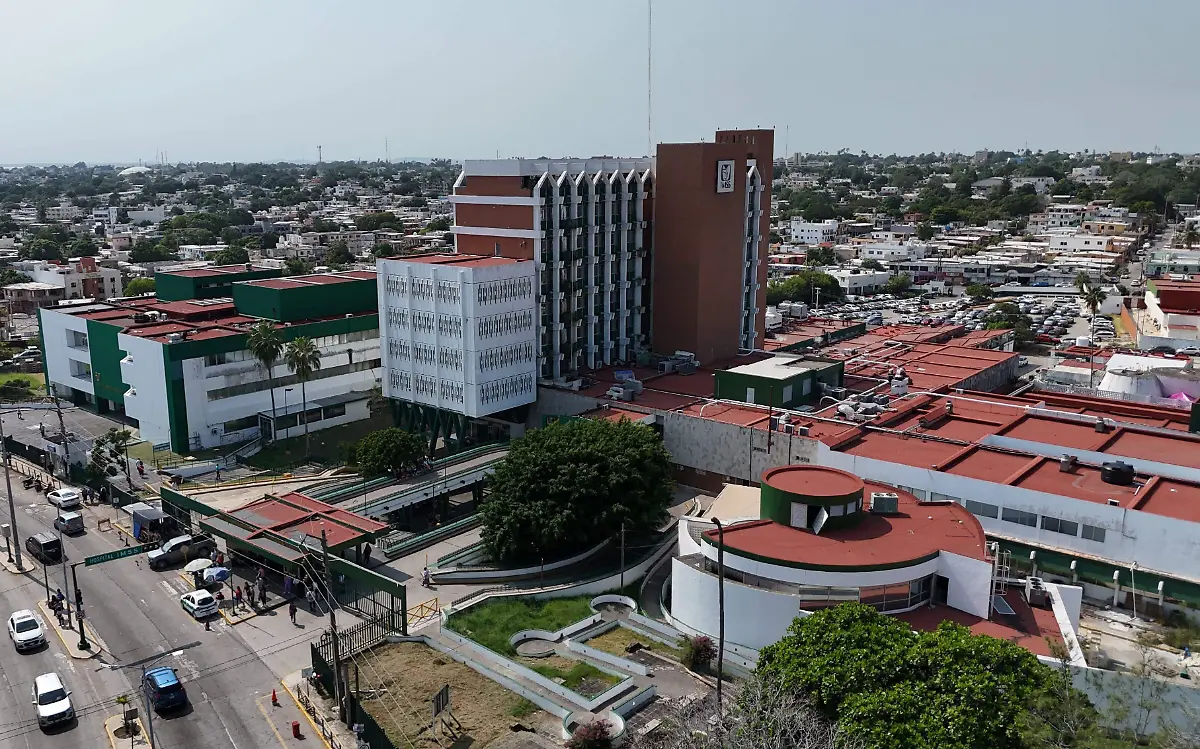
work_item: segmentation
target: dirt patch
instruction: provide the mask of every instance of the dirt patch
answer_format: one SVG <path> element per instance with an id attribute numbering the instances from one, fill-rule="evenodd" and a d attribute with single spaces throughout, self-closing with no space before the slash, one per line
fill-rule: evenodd
<path id="1" fill-rule="evenodd" d="M 627 648 L 635 642 L 647 649 L 678 661 L 680 657 L 679 649 L 658 642 L 634 632 L 624 627 L 617 627 L 609 631 L 586 641 L 586 645 L 608 653 L 622 657 L 628 657 Z"/>
<path id="2" fill-rule="evenodd" d="M 452 742 L 449 737 L 438 738 L 430 729 L 430 700 L 443 685 L 450 684 L 451 707 L 453 714 L 463 726 L 463 733 L 473 739 L 473 746 L 484 747 L 499 737 L 509 734 L 516 722 L 545 731 L 554 729 L 541 724 L 552 723 L 551 716 L 537 709 L 530 710 L 531 704 L 490 680 L 421 643 L 397 643 L 379 646 L 364 656 L 367 664 L 358 672 L 362 689 L 387 689 L 385 693 L 361 703 L 397 746 L 407 747 L 410 741 L 417 747 L 449 746 Z"/>
<path id="3" fill-rule="evenodd" d="M 528 657 L 519 657 L 512 660 L 531 669 L 536 669 L 540 667 L 557 670 L 568 671 L 576 665 L 577 661 L 556 654 L 545 657 L 532 658 Z"/>

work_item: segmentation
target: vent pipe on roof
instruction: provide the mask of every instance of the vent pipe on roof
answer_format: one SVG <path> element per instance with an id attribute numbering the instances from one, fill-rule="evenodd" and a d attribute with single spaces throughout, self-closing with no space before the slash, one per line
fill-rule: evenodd
<path id="1" fill-rule="evenodd" d="M 1059 467 L 1060 472 L 1069 472 L 1074 468 L 1078 460 L 1077 456 L 1067 454 L 1063 454 L 1060 458 Z"/>

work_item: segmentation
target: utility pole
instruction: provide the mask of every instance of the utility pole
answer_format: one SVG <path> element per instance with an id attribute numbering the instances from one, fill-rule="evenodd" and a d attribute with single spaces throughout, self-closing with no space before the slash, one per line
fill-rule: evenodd
<path id="1" fill-rule="evenodd" d="M 341 672 L 341 663 L 335 614 L 335 608 L 333 604 L 333 584 L 332 573 L 329 563 L 326 529 L 322 528 L 321 532 L 322 558 L 325 570 L 328 597 L 331 639 L 334 661 L 334 696 L 340 719 L 344 718 L 342 698 Z"/>
<path id="2" fill-rule="evenodd" d="M 75 562 L 71 566 L 72 577 L 74 581 L 75 588 L 76 616 L 80 637 L 78 645 L 79 649 L 86 651 L 91 649 L 91 645 L 86 638 L 84 624 L 83 595 L 78 583 L 77 574 L 77 567 L 81 562 Z M 152 742 L 152 732 L 151 734 L 151 744 Z"/>
<path id="3" fill-rule="evenodd" d="M 621 524 L 621 536 L 620 559 L 620 588 L 623 592 L 624 587 L 625 565 L 625 521 L 623 520 Z"/>
<path id="4" fill-rule="evenodd" d="M 718 717 L 719 721 L 723 717 L 722 686 L 723 676 L 723 658 L 725 639 L 725 607 L 723 557 L 723 527 L 719 519 L 713 518 L 718 532 L 718 585 L 719 607 L 719 634 L 717 672 L 717 684 L 716 688 Z"/>
<path id="5" fill-rule="evenodd" d="M 70 588 L 67 575 L 67 566 L 65 550 L 62 540 L 62 531 L 59 527 L 58 537 L 59 539 L 62 561 L 62 568 L 63 584 L 67 595 L 70 596 Z M 69 630 L 72 627 L 70 610 L 68 607 L 65 614 L 67 614 L 66 625 Z M 58 514 L 61 518 L 61 508 L 59 508 Z"/>
<path id="6" fill-rule="evenodd" d="M 60 427 L 61 443 L 64 449 L 63 460 L 63 474 L 64 482 L 69 478 L 70 452 L 69 441 L 65 425 L 63 413 L 59 399 L 51 392 L 50 396 L 57 412 Z"/>
<path id="7" fill-rule="evenodd" d="M 3 430 L 2 415 L 0 415 L 0 452 L 4 465 L 4 473 L 10 513 L 10 522 L 9 535 L 7 540 L 8 560 L 14 563 L 18 569 L 23 569 L 20 546 L 17 542 L 18 537 L 15 505 L 10 476 L 10 458 L 7 448 Z"/>

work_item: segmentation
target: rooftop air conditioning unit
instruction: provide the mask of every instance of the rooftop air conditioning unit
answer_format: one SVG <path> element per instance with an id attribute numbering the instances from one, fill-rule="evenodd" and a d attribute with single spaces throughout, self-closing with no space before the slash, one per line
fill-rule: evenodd
<path id="1" fill-rule="evenodd" d="M 899 498 L 898 494 L 893 492 L 872 492 L 870 502 L 870 512 L 876 514 L 895 514 L 899 512 L 898 502 Z"/>
<path id="2" fill-rule="evenodd" d="M 794 432 L 798 436 L 809 436 L 810 430 L 809 426 L 796 426 Z"/>

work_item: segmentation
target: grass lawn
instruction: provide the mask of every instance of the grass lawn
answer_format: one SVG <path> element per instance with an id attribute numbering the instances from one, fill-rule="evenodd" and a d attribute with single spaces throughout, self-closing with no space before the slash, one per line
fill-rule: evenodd
<path id="1" fill-rule="evenodd" d="M 45 378 L 43 373 L 31 373 L 9 372 L 0 374 L 0 394 L 6 402 L 15 402 L 45 396 Z M 28 382 L 28 390 L 24 391 L 17 388 L 14 384 L 21 381 Z M 10 383 L 15 383 L 9 388 Z"/>
<path id="2" fill-rule="evenodd" d="M 621 680 L 617 677 L 600 670 L 588 663 L 574 660 L 555 655 L 548 658 L 520 658 L 519 662 L 540 674 L 589 699 L 600 694 Z"/>
<path id="3" fill-rule="evenodd" d="M 368 419 L 311 432 L 309 436 L 308 457 L 305 461 L 305 437 L 301 435 L 277 441 L 244 461 L 248 465 L 266 470 L 286 470 L 306 462 L 314 462 L 329 465 L 340 465 L 345 463 L 345 445 L 356 442 L 368 433 L 393 426 L 391 414 L 385 413 Z"/>
<path id="4" fill-rule="evenodd" d="M 588 640 L 585 644 L 589 646 L 617 656 L 624 657 L 628 655 L 626 648 L 634 643 L 638 643 L 648 649 L 677 661 L 681 659 L 681 649 L 666 645 L 623 627 L 618 626 L 608 632 Z"/>
<path id="5" fill-rule="evenodd" d="M 554 631 L 593 615 L 588 605 L 592 596 L 571 597 L 545 600 L 521 599 L 503 599 L 472 607 L 461 613 L 450 616 L 448 623 L 449 628 L 498 653 L 510 656 L 516 655 L 515 650 L 509 643 L 509 638 L 517 632 L 526 629 L 538 629 Z"/>

